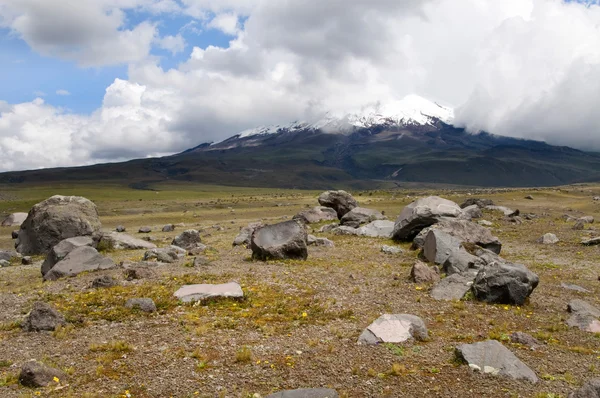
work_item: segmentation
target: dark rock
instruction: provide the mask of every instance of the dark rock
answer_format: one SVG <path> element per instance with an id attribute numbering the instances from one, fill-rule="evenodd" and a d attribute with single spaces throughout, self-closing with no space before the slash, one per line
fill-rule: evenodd
<path id="1" fill-rule="evenodd" d="M 276 259 L 306 259 L 308 255 L 307 246 L 307 233 L 301 222 L 293 220 L 271 225 L 269 225 L 257 228 L 252 235 L 251 242 L 252 255 L 253 259 L 263 260 Z"/>
<path id="2" fill-rule="evenodd" d="M 157 309 L 156 305 L 151 298 L 132 298 L 126 301 L 125 307 L 131 309 L 138 309 L 144 312 L 149 312 L 147 313 L 155 312 Z"/>
<path id="3" fill-rule="evenodd" d="M 411 240 L 422 230 L 438 222 L 444 217 L 458 217 L 462 212 L 459 206 L 454 202 L 435 196 L 420 199 L 406 206 L 402 211 L 396 221 L 392 237 L 396 240 Z"/>
<path id="4" fill-rule="evenodd" d="M 504 376 L 519 380 L 526 380 L 535 383 L 538 381 L 536 374 L 522 362 L 510 351 L 499 342 L 495 340 L 489 340 L 472 344 L 464 344 L 456 347 L 456 356 L 468 363 L 469 367 L 473 370 L 488 374 Z"/>
<path id="5" fill-rule="evenodd" d="M 201 239 L 199 231 L 191 229 L 190 230 L 186 230 L 174 238 L 171 244 L 178 247 L 182 248 L 186 250 L 190 250 L 196 247 L 201 243 Z"/>
<path id="6" fill-rule="evenodd" d="M 469 198 L 459 206 L 463 209 L 475 205 L 480 208 L 485 208 L 488 206 L 494 206 L 494 202 L 492 200 L 488 199 L 473 198 Z"/>
<path id="7" fill-rule="evenodd" d="M 451 253 L 442 265 L 442 271 L 448 275 L 459 273 L 463 273 L 480 269 L 484 264 L 485 266 L 485 261 L 479 257 L 473 255 L 469 253 L 463 249 L 459 249 L 451 252 Z"/>
<path id="8" fill-rule="evenodd" d="M 126 228 L 124 226 L 120 225 L 115 228 L 115 231 L 120 233 L 125 232 L 126 232 Z"/>
<path id="9" fill-rule="evenodd" d="M 534 200 L 533 196 L 531 195 L 529 195 L 525 197 L 525 199 L 530 200 Z"/>
<path id="10" fill-rule="evenodd" d="M 474 296 L 478 300 L 490 303 L 522 305 L 537 286 L 539 282 L 539 277 L 534 273 L 527 269 L 524 265 L 507 263 L 492 263 L 481 268 L 473 282 L 472 289 Z"/>
<path id="11" fill-rule="evenodd" d="M 331 208 L 322 206 L 319 206 L 308 210 L 305 210 L 295 215 L 292 219 L 297 219 L 301 220 L 306 224 L 318 223 L 324 221 L 333 220 L 337 220 L 337 214 L 335 210 Z"/>
<path id="12" fill-rule="evenodd" d="M 322 388 L 308 388 L 304 389 L 300 389 L 282 391 L 269 395 L 265 398 L 339 398 L 338 394 L 335 390 Z"/>
<path id="13" fill-rule="evenodd" d="M 168 225 L 164 225 L 162 229 L 162 232 L 173 232 L 175 230 L 175 226 L 172 224 L 166 224 Z"/>
<path id="14" fill-rule="evenodd" d="M 64 318 L 61 314 L 48 304 L 44 302 L 35 302 L 31 311 L 25 319 L 22 326 L 23 330 L 30 332 L 49 331 L 53 331 L 60 325 L 67 324 Z"/>
<path id="15" fill-rule="evenodd" d="M 596 378 L 591 380 L 587 382 L 579 389 L 569 394 L 567 398 L 600 398 L 600 378 Z"/>
<path id="16" fill-rule="evenodd" d="M 46 387 L 49 385 L 57 385 L 55 378 L 59 380 L 59 382 L 64 381 L 66 377 L 65 373 L 57 369 L 49 367 L 39 362 L 33 360 L 25 363 L 22 367 L 19 376 L 19 381 L 22 386 L 33 388 Z"/>
<path id="17" fill-rule="evenodd" d="M 336 191 L 328 191 L 324 192 L 319 196 L 318 200 L 320 205 L 331 208 L 335 210 L 339 219 L 340 219 L 347 213 L 356 207 L 358 207 L 358 202 L 348 192 L 341 190 Z"/>
<path id="18" fill-rule="evenodd" d="M 17 230 L 15 230 L 11 232 L 11 238 L 13 239 L 17 239 L 19 235 L 19 231 Z"/>
<path id="19" fill-rule="evenodd" d="M 416 316 L 407 314 L 383 314 L 363 331 L 358 340 L 359 344 L 375 345 L 381 343 L 402 343 L 411 340 L 424 341 L 428 339 L 428 331 L 422 319 Z"/>
<path id="20" fill-rule="evenodd" d="M 24 256 L 23 258 L 22 256 L 21 263 L 23 265 L 29 265 L 33 264 L 33 260 L 32 257 L 28 256 Z"/>
<path id="21" fill-rule="evenodd" d="M 493 236 L 490 230 L 476 223 L 466 220 L 447 218 L 442 218 L 438 223 L 428 228 L 422 230 L 413 240 L 413 249 L 423 248 L 426 237 L 430 230 L 438 230 L 446 233 L 456 238 L 463 243 L 471 243 L 492 251 L 499 254 L 502 248 L 502 244 L 497 237 Z"/>
<path id="22" fill-rule="evenodd" d="M 75 276 L 83 272 L 109 269 L 117 266 L 112 259 L 103 256 L 92 247 L 87 246 L 83 246 L 74 249 L 63 259 L 54 265 L 44 276 L 44 280 L 56 280 L 63 277 L 71 276 Z"/>
<path id="23" fill-rule="evenodd" d="M 427 261 L 440 265 L 444 263 L 452 253 L 454 251 L 458 251 L 461 246 L 461 241 L 450 235 L 442 231 L 436 229 L 432 229 L 428 233 L 426 237 L 423 249 L 423 254 Z"/>
<path id="24" fill-rule="evenodd" d="M 152 249 L 145 252 L 143 259 L 143 261 L 156 261 L 166 263 L 172 263 L 176 261 L 181 258 L 185 257 L 186 253 L 186 250 L 180 247 L 176 246 L 168 246 L 170 247 L 158 248 Z"/>
<path id="25" fill-rule="evenodd" d="M 585 226 L 585 222 L 584 222 L 580 220 L 578 221 L 577 221 L 573 227 L 573 230 L 584 230 Z"/>
<path id="26" fill-rule="evenodd" d="M 139 228 L 138 233 L 149 233 L 153 230 L 149 227 L 147 226 L 143 226 Z"/>
<path id="27" fill-rule="evenodd" d="M 590 239 L 581 241 L 582 245 L 589 246 L 600 245 L 600 236 Z"/>
<path id="28" fill-rule="evenodd" d="M 349 226 L 354 228 L 358 228 L 360 226 L 371 222 L 377 220 L 382 220 L 385 218 L 382 213 L 376 210 L 360 207 L 356 207 L 349 211 L 343 216 L 340 221 L 341 225 Z"/>
<path id="29" fill-rule="evenodd" d="M 510 335 L 511 342 L 520 344 L 534 348 L 541 345 L 539 341 L 530 335 L 526 333 L 520 332 L 515 332 Z"/>
<path id="30" fill-rule="evenodd" d="M 432 283 L 436 283 L 440 281 L 440 277 L 436 267 L 430 267 L 426 264 L 419 261 L 417 261 L 411 269 L 410 276 L 410 280 L 416 283 L 425 283 L 427 284 Z"/>
<path id="31" fill-rule="evenodd" d="M 91 286 L 93 288 L 107 288 L 115 286 L 117 286 L 119 282 L 112 277 L 107 275 L 103 275 L 103 276 L 98 277 L 93 280 Z"/>
<path id="32" fill-rule="evenodd" d="M 87 199 L 75 196 L 63 196 L 57 195 L 33 206 L 26 219 L 21 226 L 18 238 L 15 243 L 16 250 L 25 255 L 46 254 L 56 245 L 64 239 L 81 236 L 95 236 L 100 232 L 101 224 L 98 215 L 96 205 Z"/>
<path id="33" fill-rule="evenodd" d="M 89 236 L 82 236 L 78 237 L 74 237 L 63 240 L 53 247 L 46 257 L 46 258 L 41 267 L 41 272 L 43 277 L 57 263 L 62 260 L 71 252 L 77 248 L 87 246 L 91 247 L 94 243 L 93 239 Z"/>
<path id="34" fill-rule="evenodd" d="M 147 279 L 154 277 L 154 272 L 149 269 L 145 267 L 131 267 L 133 268 L 128 268 L 124 270 L 124 275 L 126 280 L 130 281 L 134 280 Z"/>

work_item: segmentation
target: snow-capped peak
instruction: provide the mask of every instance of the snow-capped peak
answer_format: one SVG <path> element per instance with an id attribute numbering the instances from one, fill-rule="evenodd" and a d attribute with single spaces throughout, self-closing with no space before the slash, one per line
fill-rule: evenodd
<path id="1" fill-rule="evenodd" d="M 316 129 L 345 131 L 354 127 L 366 128 L 378 125 L 433 125 L 438 120 L 451 125 L 454 118 L 454 113 L 453 109 L 445 107 L 416 95 L 408 95 L 402 99 L 382 104 L 376 104 L 363 107 L 360 111 L 347 114 L 334 114 L 328 113 L 326 117 L 313 123 L 301 122 L 296 121 L 289 124 L 266 126 L 245 130 L 238 134 L 238 138 L 244 138 L 262 135 L 274 134 L 280 131 L 295 131 L 303 129 Z"/>

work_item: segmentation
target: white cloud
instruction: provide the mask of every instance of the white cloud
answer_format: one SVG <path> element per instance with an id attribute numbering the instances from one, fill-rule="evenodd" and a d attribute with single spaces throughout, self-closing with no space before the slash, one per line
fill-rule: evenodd
<path id="1" fill-rule="evenodd" d="M 170 52 L 174 55 L 183 52 L 185 49 L 186 43 L 184 38 L 179 34 L 175 36 L 165 36 L 157 40 L 156 42 L 159 47 L 166 50 Z"/>
<path id="2" fill-rule="evenodd" d="M 34 96 L 39 97 L 45 97 L 46 95 L 46 93 L 42 91 L 37 90 L 33 92 Z"/>
<path id="3" fill-rule="evenodd" d="M 63 96 L 70 96 L 71 94 L 68 90 L 62 89 L 58 89 L 60 90 L 56 90 L 56 95 Z"/>
<path id="4" fill-rule="evenodd" d="M 68 46 L 56 46 L 69 40 L 96 43 L 79 61 L 100 62 L 116 55 L 117 60 L 131 56 L 128 81 L 117 80 L 108 88 L 101 108 L 88 116 L 71 115 L 38 100 L 24 104 L 0 106 L 0 169 L 69 165 L 179 151 L 209 140 L 221 140 L 241 130 L 259 125 L 320 117 L 325 111 L 353 111 L 369 103 L 393 101 L 413 92 L 446 105 L 457 106 L 457 122 L 473 131 L 481 129 L 507 135 L 540 139 L 600 151 L 600 113 L 596 109 L 600 101 L 600 7 L 553 0 L 429 0 L 283 1 L 182 0 L 184 12 L 204 19 L 190 26 L 211 26 L 234 36 L 228 47 L 193 47 L 189 59 L 177 68 L 164 70 L 147 57 L 146 39 L 137 41 L 135 30 L 146 28 L 145 38 L 172 51 L 182 50 L 177 38 L 158 40 L 154 24 L 143 23 L 129 31 L 122 29 L 121 7 L 139 7 L 138 0 L 100 0 L 118 11 L 95 13 L 105 27 L 81 26 L 66 19 L 64 28 L 43 39 L 33 33 L 45 32 L 45 26 L 18 25 L 39 52 L 47 46 L 62 54 Z M 92 38 L 107 30 L 115 45 L 107 51 Z M 45 144 L 54 134 L 58 134 L 53 153 L 46 153 Z M 117 37 L 127 34 L 133 36 L 121 43 Z M 76 39 L 69 38 L 73 32 L 81 33 Z M 32 139 L 37 128 L 40 140 Z M 29 5 L 34 0 L 18 0 Z"/>

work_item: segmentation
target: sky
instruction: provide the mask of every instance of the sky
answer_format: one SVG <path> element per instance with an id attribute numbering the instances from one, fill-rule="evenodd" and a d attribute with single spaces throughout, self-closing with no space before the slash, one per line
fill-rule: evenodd
<path id="1" fill-rule="evenodd" d="M 316 120 L 328 112 L 353 112 L 375 104 L 385 104 L 415 94 L 455 109 L 455 125 L 474 133 L 482 130 L 497 134 L 538 140 L 600 152 L 600 0 L 295 0 L 0 0 L 0 171 L 81 165 L 172 154 L 208 141 L 220 141 L 243 130 L 263 125 Z"/>

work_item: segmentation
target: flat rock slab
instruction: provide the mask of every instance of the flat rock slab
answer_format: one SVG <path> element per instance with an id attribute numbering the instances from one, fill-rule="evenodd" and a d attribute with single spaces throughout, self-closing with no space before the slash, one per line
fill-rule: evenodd
<path id="1" fill-rule="evenodd" d="M 572 327 L 576 327 L 584 331 L 595 333 L 600 333 L 600 310 L 587 302 L 579 299 L 575 299 L 570 302 L 567 309 L 573 315 L 567 320 L 567 324 Z"/>
<path id="2" fill-rule="evenodd" d="M 600 237 L 596 237 L 588 240 L 584 240 L 581 242 L 582 244 L 587 246 L 600 245 Z"/>
<path id="3" fill-rule="evenodd" d="M 376 220 L 361 227 L 356 230 L 356 235 L 363 236 L 388 239 L 392 237 L 392 235 L 395 223 L 391 221 L 385 220 Z"/>
<path id="4" fill-rule="evenodd" d="M 404 252 L 401 247 L 396 247 L 387 245 L 383 245 L 381 248 L 381 252 L 388 254 L 394 255 L 401 254 Z"/>
<path id="5" fill-rule="evenodd" d="M 120 250 L 125 250 L 152 249 L 156 248 L 156 245 L 145 240 L 137 238 L 127 234 L 118 232 L 110 232 L 103 235 L 101 242 L 104 241 L 110 246 L 115 249 Z"/>
<path id="6" fill-rule="evenodd" d="M 174 293 L 174 296 L 184 302 L 190 302 L 216 298 L 231 298 L 240 299 L 244 297 L 244 294 L 239 284 L 234 282 L 223 284 L 204 284 L 186 285 L 182 287 Z"/>
<path id="7" fill-rule="evenodd" d="M 308 388 L 306 389 L 301 389 L 281 391 L 273 394 L 268 395 L 266 398 L 339 398 L 339 394 L 333 389 L 318 388 L 312 389 Z"/>
<path id="8" fill-rule="evenodd" d="M 421 341 L 428 339 L 428 331 L 422 319 L 416 316 L 407 314 L 384 314 L 376 320 L 364 330 L 358 340 L 358 344 L 367 344 L 371 345 L 381 343 L 402 343 L 414 339 Z"/>
<path id="9" fill-rule="evenodd" d="M 538 381 L 536 374 L 522 362 L 509 350 L 496 340 L 489 340 L 472 344 L 464 344 L 456 347 L 456 355 L 467 362 L 469 366 L 472 370 L 490 374 L 504 376 L 519 380 L 526 380 L 535 383 Z"/>
<path id="10" fill-rule="evenodd" d="M 579 292 L 584 293 L 591 293 L 591 291 L 582 287 L 578 285 L 566 283 L 561 283 L 561 285 L 560 286 L 565 289 Z"/>
<path id="11" fill-rule="evenodd" d="M 453 274 L 441 280 L 431 291 L 431 296 L 436 300 L 461 300 L 471 288 L 475 275 L 473 274 Z"/>
<path id="12" fill-rule="evenodd" d="M 54 265 L 44 276 L 44 280 L 56 280 L 62 277 L 75 276 L 83 272 L 109 269 L 116 267 L 116 265 L 113 260 L 98 253 L 94 248 L 87 246 L 79 247 L 70 252 L 65 258 Z"/>

